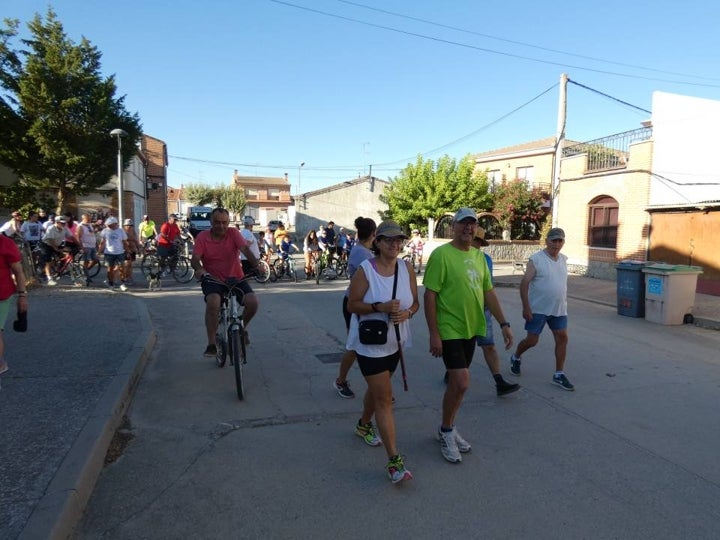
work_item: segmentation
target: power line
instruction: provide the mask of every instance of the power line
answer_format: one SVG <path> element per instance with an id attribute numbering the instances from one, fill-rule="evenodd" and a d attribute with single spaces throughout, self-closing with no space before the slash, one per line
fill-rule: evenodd
<path id="1" fill-rule="evenodd" d="M 481 132 L 505 119 L 538 99 L 558 86 L 557 82 L 545 90 L 528 101 L 485 125 L 470 133 L 444 145 L 426 152 L 420 153 L 420 155 L 425 155 L 432 154 L 445 149 L 457 143 L 465 140 Z M 377 164 L 379 166 L 384 166 L 391 165 L 396 163 L 412 161 L 415 157 L 395 161 Z"/>
<path id="2" fill-rule="evenodd" d="M 335 0 L 339 2 L 369 10 L 387 14 L 402 18 L 419 22 L 460 32 L 508 43 L 584 59 L 604 63 L 659 73 L 678 76 L 695 78 L 704 80 L 717 81 L 720 79 L 716 78 L 663 70 L 632 64 L 614 61 L 576 53 L 541 46 L 491 35 L 450 25 L 382 9 L 347 0 Z"/>
<path id="3" fill-rule="evenodd" d="M 568 78 L 568 82 L 585 89 L 603 96 L 617 102 L 648 114 L 652 114 L 652 112 L 648 110 L 624 101 L 592 88 L 572 80 Z"/>
<path id="4" fill-rule="evenodd" d="M 635 79 L 701 87 L 720 88 L 720 84 L 713 84 L 683 81 L 643 76 L 585 67 L 561 62 L 557 62 L 481 47 L 426 35 L 361 20 L 295 4 L 282 0 L 268 0 L 274 3 L 318 14 L 388 31 L 446 44 L 483 52 L 544 64 L 621 77 Z"/>

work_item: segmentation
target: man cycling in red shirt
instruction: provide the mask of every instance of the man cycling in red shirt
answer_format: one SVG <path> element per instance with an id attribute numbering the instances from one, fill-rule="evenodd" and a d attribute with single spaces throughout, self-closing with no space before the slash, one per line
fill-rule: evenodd
<path id="1" fill-rule="evenodd" d="M 206 304 L 205 320 L 208 342 L 204 355 L 208 357 L 215 357 L 217 352 L 215 340 L 222 297 L 225 290 L 224 286 L 207 280 L 203 280 L 203 276 L 210 275 L 216 279 L 224 282 L 230 279 L 234 279 L 240 282 L 238 287 L 242 293 L 241 301 L 244 306 L 243 317 L 243 325 L 245 329 L 257 311 L 259 304 L 256 296 L 245 278 L 240 261 L 240 253 L 244 254 L 251 267 L 257 269 L 258 262 L 238 229 L 229 227 L 229 212 L 223 208 L 215 208 L 211 214 L 211 230 L 200 232 L 196 238 L 191 262 L 196 278 L 200 280 Z"/>
<path id="2" fill-rule="evenodd" d="M 167 262 L 168 257 L 172 257 L 177 252 L 179 239 L 181 231 L 176 222 L 176 214 L 170 214 L 167 222 L 163 223 L 160 229 L 160 233 L 157 242 L 157 254 L 160 259 L 161 268 L 164 269 Z M 173 261 L 169 270 L 173 273 L 175 264 Z"/>

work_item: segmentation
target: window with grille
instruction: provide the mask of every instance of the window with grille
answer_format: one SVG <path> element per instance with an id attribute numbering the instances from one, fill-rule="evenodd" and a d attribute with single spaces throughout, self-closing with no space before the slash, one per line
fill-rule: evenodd
<path id="1" fill-rule="evenodd" d="M 602 196 L 593 200 L 589 205 L 589 244 L 591 247 L 610 248 L 616 248 L 617 238 L 619 207 L 618 203 L 614 198 L 606 196 Z"/>

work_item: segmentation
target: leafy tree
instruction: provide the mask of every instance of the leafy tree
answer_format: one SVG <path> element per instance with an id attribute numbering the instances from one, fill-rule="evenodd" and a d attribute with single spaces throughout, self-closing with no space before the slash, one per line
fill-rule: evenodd
<path id="1" fill-rule="evenodd" d="M 233 186 L 225 188 L 223 195 L 223 202 L 225 203 L 225 207 L 231 212 L 237 216 L 241 216 L 246 206 L 246 201 L 243 189 Z"/>
<path id="2" fill-rule="evenodd" d="M 12 210 L 17 210 L 26 215 L 30 211 L 36 211 L 40 209 L 48 209 L 56 207 L 55 201 L 43 194 L 38 192 L 35 188 L 19 183 L 12 184 L 14 185 L 3 187 L 0 191 L 0 208 L 8 208 Z"/>
<path id="3" fill-rule="evenodd" d="M 56 191 L 58 211 L 62 209 L 69 194 L 83 195 L 105 184 L 116 172 L 117 144 L 108 133 L 116 127 L 125 130 L 129 135 L 123 142 L 123 159 L 126 165 L 135 151 L 136 143 L 142 134 L 138 116 L 125 111 L 124 97 L 117 97 L 114 75 L 104 79 L 100 72 L 101 53 L 84 37 L 78 45 L 68 38 L 54 11 L 49 7 L 44 20 L 38 13 L 28 25 L 31 38 L 20 40 L 25 49 L 15 50 L 10 42 L 18 35 L 19 20 L 6 18 L 0 32 L 0 86 L 4 91 L 0 96 L 0 123 L 3 127 L 3 136 L 0 140 L 0 162 L 15 171 L 22 186 Z"/>
<path id="4" fill-rule="evenodd" d="M 506 230 L 510 231 L 512 239 L 539 239 L 540 231 L 546 217 L 546 213 L 542 207 L 544 194 L 539 188 L 531 188 L 525 180 L 517 179 L 510 181 L 504 180 L 495 188 L 493 212 L 499 216 L 500 225 Z"/>
<path id="5" fill-rule="evenodd" d="M 214 196 L 213 189 L 209 186 L 201 184 L 192 183 L 184 185 L 183 189 L 183 196 L 194 205 L 206 205 L 214 200 Z"/>
<path id="6" fill-rule="evenodd" d="M 485 173 L 475 174 L 473 159 L 468 155 L 459 162 L 445 155 L 436 162 L 429 160 L 424 160 L 419 156 L 414 164 L 409 164 L 386 188 L 381 200 L 390 206 L 386 216 L 395 220 L 400 224 L 410 227 L 422 227 L 430 217 L 437 218 L 447 211 L 454 211 L 463 205 L 479 209 L 490 208 L 492 198 L 488 190 L 488 181 Z"/>

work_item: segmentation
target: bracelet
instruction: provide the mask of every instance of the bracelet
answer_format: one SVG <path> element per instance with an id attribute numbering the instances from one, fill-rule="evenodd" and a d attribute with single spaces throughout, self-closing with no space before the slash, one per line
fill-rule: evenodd
<path id="1" fill-rule="evenodd" d="M 414 314 L 414 312 L 410 309 L 406 310 L 408 311 L 409 315 L 408 319 L 412 319 L 412 318 Z"/>
<path id="2" fill-rule="evenodd" d="M 504 322 L 500 323 L 500 328 L 509 328 L 511 326 L 509 322 Z"/>
<path id="3" fill-rule="evenodd" d="M 371 309 L 372 307 L 373 312 L 379 312 L 379 309 L 378 311 L 377 306 L 381 303 L 379 302 L 375 302 L 371 304 Z"/>

